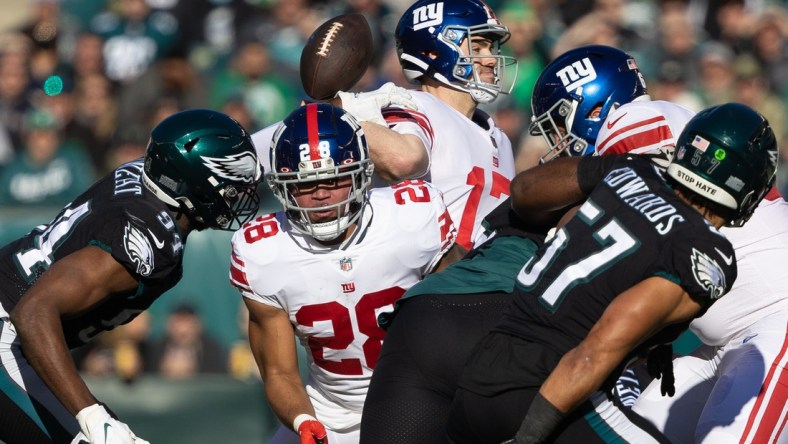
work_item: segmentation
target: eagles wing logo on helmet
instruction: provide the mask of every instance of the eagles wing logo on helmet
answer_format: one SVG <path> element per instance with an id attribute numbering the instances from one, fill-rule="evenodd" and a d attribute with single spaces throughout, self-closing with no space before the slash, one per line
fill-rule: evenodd
<path id="1" fill-rule="evenodd" d="M 215 174 L 222 178 L 233 181 L 238 181 L 246 183 L 251 183 L 256 179 L 257 160 L 251 153 L 245 152 L 240 153 L 220 158 L 213 157 L 201 156 L 207 167 Z"/>
<path id="2" fill-rule="evenodd" d="M 713 301 L 719 298 L 724 294 L 726 287 L 725 276 L 717 262 L 709 256 L 693 248 L 692 253 L 692 268 L 693 274 L 698 284 L 709 292 L 709 296 Z"/>
<path id="3" fill-rule="evenodd" d="M 143 276 L 148 276 L 152 273 L 154 266 L 154 256 L 153 249 L 150 242 L 143 232 L 127 222 L 124 232 L 124 247 L 126 252 L 129 257 L 137 266 L 137 273 Z"/>

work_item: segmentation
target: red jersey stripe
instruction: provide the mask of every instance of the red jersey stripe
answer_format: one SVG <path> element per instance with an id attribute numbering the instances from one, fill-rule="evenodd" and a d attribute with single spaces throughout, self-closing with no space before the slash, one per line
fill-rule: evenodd
<path id="1" fill-rule="evenodd" d="M 434 132 L 430 122 L 425 114 L 412 110 L 400 108 L 384 108 L 381 113 L 389 126 L 390 126 L 400 123 L 409 122 L 417 124 L 426 133 L 430 140 L 430 145 L 434 140 Z"/>
<path id="2" fill-rule="evenodd" d="M 661 124 L 656 128 L 647 131 L 659 131 L 665 137 L 672 138 L 673 136 L 671 131 L 664 116 L 658 116 L 653 118 L 637 122 L 621 128 L 607 135 L 607 138 L 597 145 L 597 151 L 600 153 L 605 153 L 607 149 L 606 145 L 610 143 L 614 139 L 620 135 L 628 131 L 632 131 L 643 127 L 657 123 Z M 623 151 L 618 153 L 629 152 L 627 151 Z"/>
<path id="3" fill-rule="evenodd" d="M 743 433 L 740 439 L 740 443 L 751 442 L 761 442 L 766 443 L 777 429 L 783 429 L 787 418 L 782 413 L 788 398 L 788 372 L 784 369 L 788 347 L 788 334 L 786 334 L 781 351 L 771 365 L 749 417 Z M 760 420 L 755 424 L 757 417 L 761 416 Z M 777 423 L 782 420 L 781 424 Z"/>

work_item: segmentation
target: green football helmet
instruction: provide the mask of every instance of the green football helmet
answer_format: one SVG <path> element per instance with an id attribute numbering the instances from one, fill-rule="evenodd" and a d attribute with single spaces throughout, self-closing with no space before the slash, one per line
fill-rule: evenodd
<path id="1" fill-rule="evenodd" d="M 778 156 L 776 138 L 767 120 L 755 110 L 743 104 L 729 103 L 708 108 L 700 112 L 688 122 L 678 139 L 674 158 L 667 170 L 667 175 L 673 180 L 692 192 L 733 211 L 727 226 L 740 226 L 745 223 L 774 183 Z"/>
<path id="2" fill-rule="evenodd" d="M 175 210 L 186 215 L 198 230 L 207 228 L 234 231 L 254 216 L 259 208 L 259 197 L 256 191 L 262 176 L 262 171 L 250 136 L 236 121 L 219 112 L 202 109 L 195 109 L 176 113 L 159 123 L 152 131 L 145 158 L 143 176 L 146 187 L 160 199 Z"/>

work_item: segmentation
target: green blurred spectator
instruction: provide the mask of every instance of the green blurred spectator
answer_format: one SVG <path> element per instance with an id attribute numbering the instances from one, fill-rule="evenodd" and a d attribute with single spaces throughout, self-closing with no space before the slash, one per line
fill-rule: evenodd
<path id="1" fill-rule="evenodd" d="M 117 11 L 108 11 L 97 16 L 91 21 L 91 31 L 104 38 L 103 51 L 106 75 L 111 79 L 120 82 L 128 82 L 139 77 L 149 69 L 155 61 L 167 55 L 178 39 L 178 21 L 172 14 L 162 11 L 152 11 L 146 0 L 116 0 Z"/>
<path id="2" fill-rule="evenodd" d="M 541 71 L 546 64 L 545 55 L 540 52 L 535 44 L 540 39 L 542 32 L 542 25 L 531 6 L 523 2 L 511 2 L 504 7 L 499 15 L 501 21 L 507 25 L 511 33 L 511 37 L 504 47 L 504 51 L 518 60 L 518 70 L 511 96 L 516 108 L 524 112 L 529 116 L 531 111 L 530 104 L 533 87 Z"/>
<path id="3" fill-rule="evenodd" d="M 59 207 L 70 201 L 94 181 L 94 175 L 89 160 L 82 147 L 64 142 L 56 120 L 52 114 L 44 110 L 32 110 L 26 118 L 23 150 L 0 173 L 0 206 L 26 205 L 53 206 Z"/>
<path id="4" fill-rule="evenodd" d="M 221 108 L 230 100 L 241 98 L 251 114 L 255 126 L 248 129 L 251 131 L 283 119 L 292 109 L 293 105 L 298 103 L 299 97 L 298 89 L 292 81 L 272 72 L 271 61 L 268 50 L 264 44 L 252 40 L 240 46 L 227 70 L 218 74 L 214 81 L 211 89 L 212 95 L 210 102 L 212 108 L 217 109 Z"/>

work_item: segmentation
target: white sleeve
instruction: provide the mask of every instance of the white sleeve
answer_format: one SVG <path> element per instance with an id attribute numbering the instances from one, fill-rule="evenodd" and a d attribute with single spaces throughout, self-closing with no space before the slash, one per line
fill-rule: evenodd
<path id="1" fill-rule="evenodd" d="M 273 137 L 276 130 L 281 122 L 277 122 L 252 134 L 251 138 L 259 159 L 259 161 L 263 169 L 263 174 L 267 174 L 271 171 L 270 160 L 270 151 Z"/>
<path id="2" fill-rule="evenodd" d="M 692 112 L 679 105 L 663 101 L 643 101 L 625 104 L 609 115 L 601 127 L 596 142 L 596 150 L 599 155 L 628 153 L 639 154 L 651 152 L 667 146 L 674 147 L 676 140 L 685 123 L 691 118 Z"/>
<path id="3" fill-rule="evenodd" d="M 249 262 L 245 259 L 244 242 L 242 231 L 240 230 L 234 234 L 231 242 L 232 248 L 229 277 L 231 285 L 237 288 L 243 297 L 281 309 L 285 309 L 275 295 L 263 295 L 256 292 L 250 282 L 247 272 L 246 266 Z"/>

